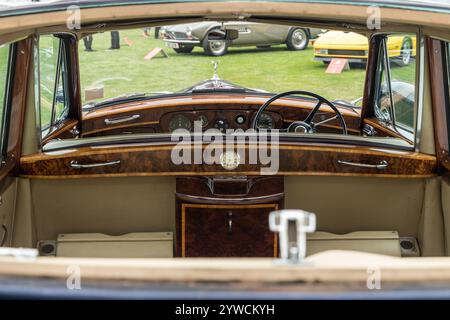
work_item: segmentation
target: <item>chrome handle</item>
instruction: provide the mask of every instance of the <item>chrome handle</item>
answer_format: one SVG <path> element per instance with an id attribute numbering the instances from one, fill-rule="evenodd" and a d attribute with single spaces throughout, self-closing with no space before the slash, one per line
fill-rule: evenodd
<path id="1" fill-rule="evenodd" d="M 368 168 L 375 168 L 379 170 L 383 170 L 387 168 L 388 166 L 388 162 L 384 160 L 383 160 L 378 164 L 371 164 L 359 163 L 348 161 L 338 160 L 336 161 L 340 164 L 357 167 Z"/>
<path id="2" fill-rule="evenodd" d="M 135 114 L 135 115 L 128 116 L 117 118 L 109 119 L 105 119 L 104 122 L 107 125 L 109 125 L 121 123 L 135 120 L 139 118 L 140 118 L 140 116 L 139 114 Z"/>
<path id="3" fill-rule="evenodd" d="M 120 160 L 107 162 L 99 163 L 81 164 L 74 160 L 73 159 L 70 163 L 70 167 L 77 169 L 88 168 L 92 168 L 106 166 L 110 166 L 120 164 L 121 162 Z"/>

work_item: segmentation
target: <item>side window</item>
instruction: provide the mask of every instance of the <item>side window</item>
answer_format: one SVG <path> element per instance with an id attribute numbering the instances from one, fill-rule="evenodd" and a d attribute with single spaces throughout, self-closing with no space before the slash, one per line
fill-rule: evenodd
<path id="1" fill-rule="evenodd" d="M 376 115 L 381 121 L 388 122 L 397 128 L 412 132 L 414 127 L 414 121 L 416 73 L 416 36 L 413 34 L 396 34 L 389 35 L 383 40 L 381 58 L 379 64 L 379 83 L 376 107 Z"/>
<path id="2" fill-rule="evenodd" d="M 65 88 L 66 84 L 66 66 L 64 48 L 62 40 L 56 36 L 50 35 L 44 35 L 39 38 L 39 82 L 40 95 L 39 99 L 40 105 L 40 113 L 42 136 L 44 136 L 51 132 L 52 128 L 66 117 L 68 107 L 66 98 L 67 92 Z"/>
<path id="3" fill-rule="evenodd" d="M 447 72 L 447 76 L 448 82 L 447 80 L 448 97 L 450 97 L 450 43 L 447 43 L 446 46 L 446 50 Z"/>
<path id="4" fill-rule="evenodd" d="M 446 51 L 445 58 L 446 62 L 443 64 L 447 66 L 446 70 L 443 71 L 447 73 L 447 84 L 446 82 L 447 89 L 447 93 L 446 97 L 447 103 L 446 109 L 447 113 L 447 125 L 448 135 L 450 138 L 450 43 L 446 43 L 445 46 L 445 53 Z M 449 150 L 450 148 L 450 140 L 449 142 Z"/>
<path id="5" fill-rule="evenodd" d="M 3 156 L 5 135 L 5 111 L 7 103 L 8 97 L 8 90 L 10 61 L 11 45 L 7 44 L 2 44 L 4 45 L 0 45 L 0 149 L 2 152 L 1 156 Z"/>

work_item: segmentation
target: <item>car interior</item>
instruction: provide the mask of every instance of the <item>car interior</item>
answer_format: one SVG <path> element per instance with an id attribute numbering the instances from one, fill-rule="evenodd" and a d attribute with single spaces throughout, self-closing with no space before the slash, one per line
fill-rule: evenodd
<path id="1" fill-rule="evenodd" d="M 330 250 L 347 250 L 399 257 L 441 257 L 450 255 L 450 180 L 444 174 L 449 167 L 442 152 L 448 149 L 448 142 L 434 131 L 446 117 L 436 114 L 437 106 L 448 112 L 450 62 L 448 30 L 437 35 L 418 26 L 387 21 L 380 30 L 368 30 L 363 20 L 302 19 L 286 16 L 242 18 L 242 22 L 261 22 L 289 26 L 356 33 L 367 38 L 366 60 L 361 64 L 351 64 L 330 84 L 322 85 L 327 66 L 320 60 L 314 66 L 321 76 L 308 82 L 293 82 L 287 87 L 276 90 L 264 81 L 259 88 L 243 75 L 267 64 L 273 69 L 273 75 L 254 73 L 268 83 L 282 78 L 282 62 L 258 60 L 258 52 L 271 49 L 252 48 L 256 53 L 250 69 L 231 73 L 232 61 L 249 52 L 241 48 L 231 48 L 219 63 L 196 48 L 192 53 L 173 53 L 180 61 L 180 72 L 173 74 L 164 70 L 174 57 L 150 58 L 145 80 L 132 77 L 133 63 L 125 50 L 139 44 L 123 45 L 144 28 L 164 27 L 208 20 L 229 21 L 230 16 L 211 13 L 211 17 L 133 18 L 107 21 L 95 15 L 78 30 L 68 31 L 64 25 L 44 26 L 17 38 L 3 32 L 0 36 L 6 90 L 2 100 L 12 102 L 6 109 L 2 127 L 9 131 L 2 143 L 4 155 L 0 197 L 1 246 L 18 248 L 36 248 L 44 257 L 107 258 L 269 257 L 279 257 L 280 236 L 269 229 L 269 212 L 285 209 L 300 209 L 316 214 L 316 231 L 307 235 L 307 256 Z M 197 148 L 203 156 L 205 147 L 194 140 L 207 134 L 237 140 L 241 150 L 231 153 L 231 162 L 218 151 L 211 155 L 212 164 L 195 163 Z M 261 173 L 272 164 L 243 162 L 251 157 L 252 140 L 258 142 L 268 135 L 269 146 L 277 141 L 277 156 L 265 154 L 272 161 L 278 161 L 274 172 Z M 121 50 L 95 49 L 103 41 L 109 41 L 110 31 L 120 31 L 122 38 Z M 194 163 L 173 163 L 174 149 L 183 140 Z M 229 31 L 224 29 L 212 35 L 210 41 L 228 41 Z M 397 60 L 403 58 L 404 43 L 410 44 L 408 65 L 400 66 Z M 92 36 L 94 52 L 85 52 L 83 40 Z M 278 45 L 273 45 L 276 54 L 298 54 Z M 312 40 L 308 51 L 313 64 L 314 46 Z M 21 125 L 4 126 L 21 117 Z M 268 148 L 258 145 L 258 156 Z M 433 51 L 440 59 L 431 60 Z"/>

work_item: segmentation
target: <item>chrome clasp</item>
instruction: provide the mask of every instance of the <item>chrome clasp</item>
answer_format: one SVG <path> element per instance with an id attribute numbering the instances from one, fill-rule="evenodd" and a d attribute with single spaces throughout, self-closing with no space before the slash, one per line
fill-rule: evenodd
<path id="1" fill-rule="evenodd" d="M 269 216 L 269 226 L 270 230 L 279 234 L 280 258 L 283 263 L 299 263 L 303 261 L 306 255 L 306 233 L 314 232 L 316 228 L 316 217 L 314 213 L 301 210 L 282 210 L 271 212 Z M 288 227 L 293 224 L 295 224 L 294 228 Z"/>

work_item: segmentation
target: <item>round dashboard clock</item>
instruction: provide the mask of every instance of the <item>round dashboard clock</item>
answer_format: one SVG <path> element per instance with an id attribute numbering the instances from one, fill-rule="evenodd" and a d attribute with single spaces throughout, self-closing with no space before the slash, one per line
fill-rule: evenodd
<path id="1" fill-rule="evenodd" d="M 239 166 L 240 162 L 240 158 L 239 154 L 233 151 L 226 151 L 220 155 L 220 163 L 223 168 L 227 170 L 231 170 L 235 169 Z"/>

